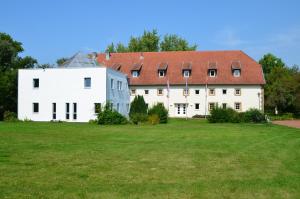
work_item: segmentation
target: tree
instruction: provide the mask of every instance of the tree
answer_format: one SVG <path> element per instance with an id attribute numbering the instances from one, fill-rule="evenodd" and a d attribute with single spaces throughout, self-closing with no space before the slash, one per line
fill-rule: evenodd
<path id="1" fill-rule="evenodd" d="M 129 42 L 127 46 L 121 43 L 118 43 L 116 47 L 113 42 L 111 44 L 107 46 L 106 51 L 107 52 L 141 52 L 148 52 L 169 51 L 179 51 L 195 50 L 197 49 L 197 45 L 189 45 L 189 43 L 184 39 L 174 34 L 169 35 L 165 35 L 164 40 L 160 42 L 160 37 L 156 29 L 149 31 L 145 30 L 142 36 L 138 36 L 138 37 L 131 36 Z"/>
<path id="2" fill-rule="evenodd" d="M 147 120 L 147 106 L 144 100 L 143 96 L 137 95 L 131 103 L 130 108 L 129 116 L 131 120 L 134 124 L 139 124 L 137 123 L 143 122 Z"/>
<path id="3" fill-rule="evenodd" d="M 194 45 L 190 46 L 188 42 L 184 39 L 174 34 L 168 35 L 169 34 L 165 35 L 163 40 L 160 44 L 160 47 L 161 51 L 194 51 L 197 49 L 197 45 Z"/>
<path id="4" fill-rule="evenodd" d="M 69 59 L 67 58 L 63 57 L 58 59 L 57 60 L 56 62 L 58 66 L 62 65 Z"/>
<path id="5" fill-rule="evenodd" d="M 19 42 L 12 39 L 8 34 L 0 32 L 0 94 L 1 92 L 0 99 L 0 120 L 4 119 L 3 118 L 3 113 L 6 111 L 17 112 L 17 75 L 18 69 L 27 68 L 31 68 L 38 62 L 31 57 L 27 56 L 23 58 L 19 57 L 18 54 L 23 51 L 22 43 Z"/>
<path id="6" fill-rule="evenodd" d="M 278 58 L 272 54 L 270 53 L 265 55 L 264 55 L 262 59 L 259 60 L 259 64 L 261 64 L 262 65 L 263 71 L 266 77 L 270 72 L 271 72 L 272 68 L 278 67 L 282 68 L 285 67 L 285 63 L 279 58 Z"/>

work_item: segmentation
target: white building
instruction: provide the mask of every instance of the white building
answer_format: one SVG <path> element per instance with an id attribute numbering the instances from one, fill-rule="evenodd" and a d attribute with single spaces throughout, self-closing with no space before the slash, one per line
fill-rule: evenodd
<path id="1" fill-rule="evenodd" d="M 118 71 L 98 65 L 93 58 L 79 52 L 62 66 L 57 68 L 33 69 L 23 69 L 19 70 L 18 79 L 18 118 L 22 120 L 26 119 L 30 119 L 34 121 L 47 121 L 56 120 L 76 122 L 87 122 L 91 119 L 96 119 L 96 113 L 101 105 L 103 106 L 108 101 L 112 103 L 114 108 L 123 115 L 128 116 L 130 99 L 127 79 L 126 75 Z"/>
<path id="2" fill-rule="evenodd" d="M 217 105 L 223 107 L 231 107 L 236 110 L 242 112 L 252 108 L 263 110 L 263 86 L 265 82 L 261 66 L 257 62 L 241 51 L 180 51 L 176 52 L 164 52 L 122 53 L 98 54 L 97 59 L 99 63 L 124 73 L 128 75 L 132 101 L 136 95 L 142 95 L 147 103 L 150 107 L 159 102 L 164 104 L 169 110 L 170 117 L 191 117 L 195 115 L 208 115 L 210 110 Z"/>

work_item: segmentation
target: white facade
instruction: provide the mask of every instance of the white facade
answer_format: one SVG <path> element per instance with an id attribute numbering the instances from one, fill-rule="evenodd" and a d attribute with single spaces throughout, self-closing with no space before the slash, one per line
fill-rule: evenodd
<path id="1" fill-rule="evenodd" d="M 131 102 L 136 95 L 142 95 L 149 107 L 150 107 L 157 103 L 163 103 L 165 107 L 169 109 L 169 117 L 191 117 L 195 115 L 200 115 L 204 116 L 209 114 L 210 104 L 213 103 L 221 107 L 226 103 L 226 107 L 230 107 L 238 111 L 242 112 L 246 111 L 251 108 L 255 108 L 261 110 L 263 106 L 263 90 L 261 85 L 207 85 L 207 89 L 205 85 L 189 85 L 188 87 L 189 93 L 186 97 L 184 94 L 185 85 L 179 86 L 170 86 L 168 99 L 168 92 L 166 84 L 165 86 L 130 86 L 131 94 Z M 210 94 L 210 89 L 214 89 L 214 94 Z M 159 89 L 163 90 L 162 94 L 159 93 Z M 235 94 L 236 90 L 240 90 L 240 93 L 236 93 Z M 226 90 L 226 94 L 223 94 L 223 90 Z"/>
<path id="2" fill-rule="evenodd" d="M 102 106 L 108 101 L 112 103 L 114 108 L 123 115 L 128 116 L 129 99 L 130 99 L 126 75 L 111 69 L 104 67 L 94 67 L 82 68 L 79 67 L 75 68 L 24 69 L 19 70 L 18 79 L 18 117 L 20 120 L 29 119 L 35 121 L 46 121 L 57 120 L 75 122 L 87 122 L 91 119 L 96 119 L 95 107 L 95 103 L 101 103 Z M 38 79 L 38 86 L 34 84 L 34 79 Z M 115 86 L 110 86 L 112 80 L 114 85 Z"/>

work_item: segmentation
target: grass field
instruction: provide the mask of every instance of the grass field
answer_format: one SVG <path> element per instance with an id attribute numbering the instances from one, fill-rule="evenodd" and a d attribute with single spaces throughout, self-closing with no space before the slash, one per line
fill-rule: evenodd
<path id="1" fill-rule="evenodd" d="M 120 126 L 102 126 L 87 124 L 55 123 L 0 123 L 0 198 L 169 198 L 300 198 L 300 130 L 286 127 L 267 124 L 260 125 L 250 124 L 210 124 L 202 120 L 179 120 L 173 119 L 169 124 L 153 126 L 136 126 L 132 125 Z"/>

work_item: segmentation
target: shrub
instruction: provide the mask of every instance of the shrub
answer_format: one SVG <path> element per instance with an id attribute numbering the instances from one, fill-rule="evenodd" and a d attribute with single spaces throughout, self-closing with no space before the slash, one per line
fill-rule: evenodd
<path id="1" fill-rule="evenodd" d="M 9 122 L 14 122 L 18 121 L 17 116 L 17 114 L 15 112 L 5 111 L 3 117 L 4 121 Z"/>
<path id="2" fill-rule="evenodd" d="M 164 106 L 162 103 L 159 103 L 153 106 L 153 107 L 149 109 L 148 114 L 151 115 L 158 115 L 159 119 L 159 123 L 167 123 L 168 121 L 168 111 Z"/>
<path id="3" fill-rule="evenodd" d="M 239 115 L 236 111 L 231 108 L 226 108 L 226 109 L 218 107 L 217 107 L 210 111 L 210 115 L 207 118 L 210 123 L 218 123 L 231 122 L 236 123 L 241 122 Z"/>
<path id="4" fill-rule="evenodd" d="M 138 123 L 147 121 L 147 105 L 144 100 L 143 96 L 139 96 L 139 95 L 134 98 L 135 99 L 131 102 L 129 116 L 131 120 L 134 124 L 138 124 Z"/>
<path id="5" fill-rule="evenodd" d="M 109 103 L 107 103 L 104 107 L 102 111 L 102 108 L 98 114 L 97 121 L 98 124 L 104 125 L 121 124 L 126 124 L 128 122 L 126 118 L 127 117 L 125 117 L 116 111 L 111 108 L 111 104 Z"/>
<path id="6" fill-rule="evenodd" d="M 271 117 L 271 120 L 293 120 L 294 118 L 294 114 L 292 113 L 285 113 L 283 114 L 277 115 L 273 115 L 269 116 Z"/>
<path id="7" fill-rule="evenodd" d="M 205 118 L 205 115 L 201 115 L 195 114 L 197 115 L 192 116 L 192 118 L 198 118 L 196 119 L 201 118 Z"/>
<path id="8" fill-rule="evenodd" d="M 98 120 L 96 119 L 90 119 L 88 123 L 91 124 L 97 124 L 98 122 Z M 99 109 L 99 111 L 100 111 L 100 110 Z"/>
<path id="9" fill-rule="evenodd" d="M 142 123 L 147 121 L 147 116 L 146 114 L 138 113 L 134 113 L 136 114 L 132 114 L 130 119 L 133 124 L 137 124 Z"/>
<path id="10" fill-rule="evenodd" d="M 160 123 L 160 119 L 158 115 L 154 114 L 150 115 L 148 117 L 148 122 L 153 125 Z"/>
<path id="11" fill-rule="evenodd" d="M 263 113 L 257 109 L 250 109 L 244 113 L 244 122 L 248 122 L 261 123 L 266 121 L 265 117 Z"/>

